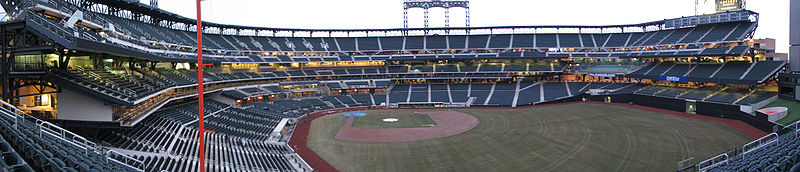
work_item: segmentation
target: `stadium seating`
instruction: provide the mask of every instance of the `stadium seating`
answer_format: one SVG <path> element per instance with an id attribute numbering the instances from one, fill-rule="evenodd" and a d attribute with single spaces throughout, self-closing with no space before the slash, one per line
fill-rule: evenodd
<path id="1" fill-rule="evenodd" d="M 705 99 L 704 101 L 713 102 L 719 103 L 732 104 L 743 98 L 747 95 L 749 91 L 743 89 L 733 88 L 728 88 L 712 96 Z"/>
<path id="2" fill-rule="evenodd" d="M 567 89 L 567 85 L 564 83 L 545 83 L 541 86 L 547 91 L 544 91 L 544 101 L 548 101 L 553 100 L 564 97 L 569 96 Z"/>
<path id="3" fill-rule="evenodd" d="M 222 168 L 244 170 L 289 170 L 294 169 L 283 154 L 290 153 L 288 149 L 283 145 L 261 142 L 256 140 L 266 140 L 271 132 L 277 124 L 287 113 L 278 113 L 274 111 L 262 110 L 254 110 L 235 108 L 213 100 L 206 100 L 205 128 L 216 132 L 207 134 L 206 143 L 213 143 L 206 149 L 207 157 L 210 161 L 209 169 Z M 131 129 L 119 129 L 104 133 L 101 138 L 113 147 L 123 149 L 166 154 L 172 156 L 140 156 L 137 158 L 150 165 L 145 171 L 182 171 L 195 165 L 188 165 L 196 162 L 197 128 L 197 107 L 196 103 L 189 103 L 162 110 Z"/>
<path id="4" fill-rule="evenodd" d="M 664 90 L 658 93 L 654 94 L 655 96 L 666 97 L 674 98 L 684 94 L 693 89 L 678 87 L 666 87 Z"/>
<path id="5" fill-rule="evenodd" d="M 14 113 L 4 108 L 0 108 L 0 151 L 4 152 L 0 157 L 3 161 L 0 164 L 4 171 L 137 171 L 132 167 L 116 161 L 111 161 L 104 150 L 98 150 L 94 147 L 87 147 L 87 142 L 78 142 L 77 136 L 68 140 L 63 138 L 65 133 L 57 133 L 52 129 L 45 131 L 40 124 L 29 121 L 22 117 L 16 117 L 17 113 Z"/>
<path id="6" fill-rule="evenodd" d="M 532 105 L 536 103 L 541 102 L 543 101 L 541 95 L 542 90 L 541 88 L 541 84 L 534 84 L 529 86 L 523 87 L 520 88 L 519 95 L 517 102 L 518 107 L 519 106 L 524 105 Z"/>
<path id="7" fill-rule="evenodd" d="M 389 103 L 404 103 L 408 102 L 417 103 L 433 102 L 448 103 L 468 103 L 470 98 L 474 98 L 471 106 L 506 106 L 529 105 L 550 101 L 582 94 L 589 91 L 588 83 L 584 82 L 562 82 L 542 83 L 520 82 L 518 88 L 516 83 L 505 83 L 502 82 L 498 83 L 447 84 L 396 84 L 388 94 L 389 98 Z M 515 97 L 519 97 L 515 105 L 514 101 Z M 546 87 L 543 91 L 541 88 L 544 85 Z M 541 99 L 539 95 L 545 95 Z"/>
<path id="8" fill-rule="evenodd" d="M 648 86 L 644 84 L 625 84 L 625 85 L 618 88 L 609 90 L 608 93 L 611 94 L 630 94 L 635 92 Z"/>
<path id="9" fill-rule="evenodd" d="M 730 87 L 725 88 L 717 86 L 711 86 L 695 88 L 687 88 L 670 86 L 656 85 L 651 85 L 647 86 L 642 86 L 635 90 L 629 89 L 626 91 L 616 91 L 617 94 L 627 93 L 631 90 L 636 94 L 642 95 L 663 97 L 685 99 L 706 102 L 729 104 L 748 105 L 761 102 L 776 96 L 775 93 L 757 91 L 753 92 L 749 90 Z"/>
<path id="10" fill-rule="evenodd" d="M 739 61 L 730 61 L 722 64 L 705 63 L 693 64 L 666 62 L 652 63 L 637 70 L 630 73 L 626 74 L 627 77 L 660 80 L 662 76 L 677 77 L 685 77 L 687 81 L 693 82 L 710 83 L 733 84 L 754 85 L 765 81 L 769 76 L 773 76 L 777 71 L 786 64 L 782 61 L 761 61 L 754 63 Z"/>
<path id="11" fill-rule="evenodd" d="M 510 106 L 514 103 L 513 99 L 515 96 L 517 83 L 496 83 L 494 89 L 491 93 L 487 105 L 491 105 Z"/>
<path id="12" fill-rule="evenodd" d="M 707 98 L 712 95 L 716 94 L 719 90 L 720 92 L 722 88 L 718 87 L 701 87 L 696 89 L 692 89 L 688 92 L 682 95 L 678 96 L 678 98 L 694 100 L 703 100 Z"/>
<path id="13" fill-rule="evenodd" d="M 259 52 L 270 51 L 305 52 L 354 52 L 359 51 L 366 52 L 422 50 L 472 49 L 501 48 L 577 48 L 586 47 L 611 48 L 662 45 L 672 45 L 678 43 L 696 43 L 730 41 L 740 40 L 754 30 L 754 22 L 726 22 L 728 23 L 706 24 L 690 27 L 658 30 L 635 33 L 571 33 L 509 34 L 471 35 L 470 36 L 454 35 L 441 36 L 437 35 L 416 36 L 350 37 L 327 38 L 305 37 L 256 36 L 252 35 L 247 36 L 205 33 L 207 49 L 221 51 L 211 51 L 210 54 L 234 51 Z M 196 43 L 192 32 L 177 30 L 134 20 L 103 14 L 98 14 L 86 11 L 84 19 L 96 23 L 108 23 L 114 26 L 115 35 L 126 38 L 117 40 L 152 49 L 166 49 L 165 46 L 156 46 L 149 43 L 153 42 L 190 47 Z M 209 60 L 218 60 L 232 62 L 286 62 L 302 62 L 311 61 L 319 58 L 297 57 L 280 59 L 281 55 L 270 57 L 209 57 Z M 93 32 L 81 30 L 83 37 L 98 42 L 108 44 L 117 44 L 109 42 L 103 42 L 104 38 Z M 166 58 L 172 58 L 185 59 L 191 56 L 170 51 L 166 53 L 158 53 Z M 351 57 L 347 55 L 342 55 L 333 59 L 350 61 L 357 60 L 376 59 L 373 57 Z M 413 56 L 391 56 L 392 59 L 424 59 L 430 57 Z M 71 14 L 73 10 L 65 10 L 65 14 Z M 67 3 L 56 5 L 72 6 Z M 442 58 L 443 56 L 432 55 L 436 58 Z M 58 7 L 52 9 L 64 9 Z M 133 49 L 136 47 L 125 47 Z"/>
<path id="14" fill-rule="evenodd" d="M 715 172 L 720 171 L 795 171 L 800 161 L 800 137 L 797 137 L 796 132 L 798 131 L 790 131 L 760 144 L 753 148 L 747 149 L 742 148 L 743 152 L 728 158 L 721 162 L 705 168 L 703 170 Z"/>

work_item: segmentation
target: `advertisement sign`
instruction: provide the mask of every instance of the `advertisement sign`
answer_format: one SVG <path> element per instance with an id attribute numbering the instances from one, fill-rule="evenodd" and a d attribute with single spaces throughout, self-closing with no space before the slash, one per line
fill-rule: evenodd
<path id="1" fill-rule="evenodd" d="M 661 76 L 660 80 L 671 81 L 686 82 L 687 80 L 687 78 L 686 77 L 670 76 Z"/>

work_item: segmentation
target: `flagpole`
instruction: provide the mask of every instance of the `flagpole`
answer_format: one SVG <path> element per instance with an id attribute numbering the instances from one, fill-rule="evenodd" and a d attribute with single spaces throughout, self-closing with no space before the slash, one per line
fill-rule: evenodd
<path id="1" fill-rule="evenodd" d="M 197 86 L 198 94 L 198 123 L 199 151 L 198 155 L 199 159 L 199 172 L 205 172 L 205 153 L 204 132 L 205 134 L 204 125 L 204 103 L 203 72 L 203 68 L 206 64 L 203 64 L 202 49 L 202 33 L 201 6 L 201 0 L 196 0 L 196 22 L 197 31 L 196 29 L 197 37 L 197 64 L 198 88 Z"/>

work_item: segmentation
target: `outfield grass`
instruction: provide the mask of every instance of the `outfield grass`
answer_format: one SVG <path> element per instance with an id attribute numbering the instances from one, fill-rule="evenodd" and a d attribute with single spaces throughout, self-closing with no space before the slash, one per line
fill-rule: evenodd
<path id="1" fill-rule="evenodd" d="M 788 109 L 788 113 L 786 117 L 780 120 L 776 121 L 779 124 L 784 125 L 788 125 L 800 120 L 800 104 L 790 101 L 783 100 L 781 99 L 777 99 L 777 100 L 771 103 L 764 107 L 764 108 L 775 107 L 787 107 Z"/>
<path id="2" fill-rule="evenodd" d="M 423 127 L 427 125 L 431 126 L 436 124 L 428 115 L 424 114 L 409 113 L 399 114 L 394 112 L 388 111 L 369 111 L 366 116 L 360 117 L 356 117 L 353 122 L 352 127 L 364 129 L 370 129 L 393 128 L 416 128 Z M 381 121 L 386 118 L 397 118 L 399 121 L 390 123 Z"/>
<path id="3" fill-rule="evenodd" d="M 748 142 L 748 137 L 723 124 L 675 116 L 620 106 L 597 104 L 570 104 L 563 105 L 521 109 L 460 109 L 456 111 L 472 114 L 480 120 L 480 124 L 467 132 L 452 136 L 424 141 L 393 143 L 372 143 L 336 140 L 335 136 L 339 128 L 344 125 L 346 118 L 339 115 L 330 115 L 313 120 L 309 137 L 308 146 L 328 162 L 341 171 L 674 171 L 678 161 L 691 157 L 703 160 Z M 437 111 L 435 110 L 379 110 L 366 113 L 387 113 L 408 114 L 417 111 Z"/>

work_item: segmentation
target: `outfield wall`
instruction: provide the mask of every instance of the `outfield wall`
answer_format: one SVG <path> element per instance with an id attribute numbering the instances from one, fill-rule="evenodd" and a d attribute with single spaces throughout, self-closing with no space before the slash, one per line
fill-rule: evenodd
<path id="1" fill-rule="evenodd" d="M 724 118 L 738 120 L 746 123 L 765 132 L 769 133 L 773 132 L 777 124 L 768 121 L 767 117 L 763 115 L 753 115 L 740 111 L 740 107 L 737 105 L 732 105 L 704 102 L 695 102 L 696 108 L 696 114 L 700 115 Z M 583 95 L 584 96 L 588 96 L 590 100 L 604 102 L 606 97 L 611 97 L 612 103 L 619 103 L 632 104 L 662 109 L 679 112 L 685 112 L 687 100 L 671 98 L 650 96 L 633 94 L 621 94 L 617 95 L 593 95 L 595 96 Z"/>

